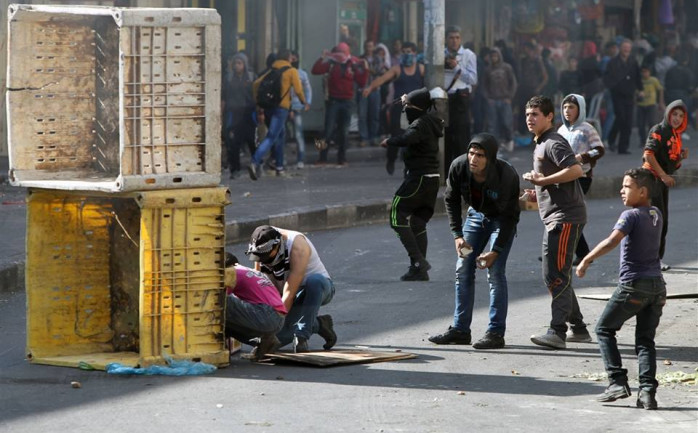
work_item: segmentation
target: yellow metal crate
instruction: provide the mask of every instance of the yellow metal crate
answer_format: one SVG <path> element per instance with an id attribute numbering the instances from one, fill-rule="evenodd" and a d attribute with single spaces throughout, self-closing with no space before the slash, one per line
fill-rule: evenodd
<path id="1" fill-rule="evenodd" d="M 179 359 L 199 360 L 221 366 L 229 363 L 224 336 L 224 289 L 225 205 L 229 203 L 229 191 L 222 187 L 215 187 L 101 195 L 97 193 L 31 189 L 27 198 L 26 277 L 27 305 L 27 357 L 31 362 L 55 365 L 78 366 L 83 362 L 101 370 L 110 362 L 144 366 L 164 363 L 164 355 Z"/>

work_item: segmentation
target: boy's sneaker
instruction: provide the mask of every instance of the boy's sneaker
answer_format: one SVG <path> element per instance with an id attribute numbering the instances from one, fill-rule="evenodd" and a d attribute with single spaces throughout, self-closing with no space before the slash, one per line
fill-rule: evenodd
<path id="1" fill-rule="evenodd" d="M 643 408 L 647 410 L 656 410 L 658 406 L 655 396 L 655 391 L 640 390 L 638 394 L 636 405 L 639 408 Z"/>
<path id="2" fill-rule="evenodd" d="M 304 169 L 304 162 L 300 161 L 299 161 L 296 166 L 298 170 L 299 169 Z"/>
<path id="3" fill-rule="evenodd" d="M 480 339 L 480 340 L 473 344 L 473 348 L 478 349 L 497 349 L 505 347 L 505 342 L 504 337 L 492 332 L 487 331 L 484 337 Z"/>
<path id="4" fill-rule="evenodd" d="M 324 350 L 329 350 L 336 344 L 337 340 L 337 336 L 333 328 L 333 320 L 331 315 L 322 315 L 317 317 L 319 327 L 318 334 L 325 340 L 325 344 L 323 346 Z"/>
<path id="5" fill-rule="evenodd" d="M 596 400 L 600 402 L 611 402 L 631 396 L 631 392 L 629 387 L 627 383 L 615 383 L 610 385 L 606 388 L 605 392 L 597 396 Z"/>
<path id="6" fill-rule="evenodd" d="M 556 349 L 566 349 L 566 344 L 564 340 L 556 334 L 551 332 L 544 334 L 531 336 L 531 341 L 535 344 Z"/>
<path id="7" fill-rule="evenodd" d="M 671 266 L 665 263 L 660 261 L 660 265 L 661 271 L 667 271 L 671 269 Z"/>
<path id="8" fill-rule="evenodd" d="M 578 332 L 576 333 L 571 330 L 569 330 L 566 335 L 566 342 L 588 343 L 592 343 L 592 337 L 586 329 L 582 332 Z"/>
<path id="9" fill-rule="evenodd" d="M 471 342 L 471 334 L 464 332 L 453 327 L 450 325 L 448 329 L 445 333 L 429 337 L 428 340 L 434 344 L 443 345 L 452 344 L 465 345 L 469 345 Z"/>
<path id="10" fill-rule="evenodd" d="M 282 168 L 278 168 L 274 171 L 276 171 L 276 176 L 279 177 L 284 177 L 286 174 L 285 170 L 282 166 Z"/>

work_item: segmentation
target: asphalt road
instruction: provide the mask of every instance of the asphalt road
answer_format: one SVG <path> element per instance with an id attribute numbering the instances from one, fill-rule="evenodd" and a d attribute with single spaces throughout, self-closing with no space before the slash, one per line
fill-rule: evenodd
<path id="1" fill-rule="evenodd" d="M 545 330 L 549 317 L 549 297 L 541 281 L 539 254 L 543 227 L 536 212 L 524 212 L 509 262 L 510 305 L 505 350 L 477 351 L 470 346 L 434 346 L 426 340 L 430 334 L 444 331 L 452 320 L 455 253 L 445 217 L 429 223 L 431 282 L 406 284 L 397 280 L 408 265 L 404 251 L 387 225 L 375 225 L 309 234 L 336 283 L 337 293 L 333 302 L 321 311 L 333 314 L 341 348 L 367 347 L 373 349 L 416 353 L 417 359 L 322 369 L 285 365 L 258 365 L 236 357 L 228 367 L 204 377 L 114 377 L 101 372 L 29 364 L 24 358 L 24 294 L 0 292 L 0 431 L 17 432 L 173 431 L 246 432 L 394 432 L 543 431 L 696 432 L 698 425 L 698 387 L 686 384 L 662 385 L 658 391 L 659 411 L 636 410 L 637 368 L 633 350 L 634 322 L 627 323 L 618 336 L 626 367 L 630 370 L 632 398 L 602 405 L 593 399 L 606 386 L 597 344 L 569 344 L 566 351 L 543 350 L 529 342 L 529 335 Z M 695 187 L 671 191 L 671 216 L 666 261 L 675 267 L 665 275 L 670 293 L 698 291 L 698 204 Z M 668 301 L 657 335 L 659 377 L 678 373 L 695 374 L 698 367 L 698 305 L 694 298 Z M 578 295 L 610 294 L 617 280 L 618 254 L 617 250 L 594 262 L 585 279 L 573 282 Z M 589 200 L 588 205 L 592 220 L 585 231 L 590 245 L 606 236 L 623 208 L 619 199 Z M 487 291 L 484 272 L 479 272 L 472 336 L 478 339 L 485 331 L 487 320 Z M 592 329 L 605 304 L 600 301 L 580 299 L 581 309 Z M 322 341 L 317 336 L 310 340 L 311 348 L 320 349 Z M 243 245 L 234 245 L 231 250 L 242 257 Z M 81 381 L 81 389 L 71 389 L 70 381 Z"/>

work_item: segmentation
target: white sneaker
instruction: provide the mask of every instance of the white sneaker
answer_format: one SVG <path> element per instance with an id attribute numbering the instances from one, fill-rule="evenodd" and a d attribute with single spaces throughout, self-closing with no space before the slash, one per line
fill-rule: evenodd
<path id="1" fill-rule="evenodd" d="M 663 262 L 660 262 L 660 265 L 661 271 L 666 271 L 671 269 L 671 266 Z"/>
<path id="2" fill-rule="evenodd" d="M 302 162 L 298 162 L 296 166 L 298 170 L 299 169 L 303 169 L 304 167 L 304 163 Z"/>

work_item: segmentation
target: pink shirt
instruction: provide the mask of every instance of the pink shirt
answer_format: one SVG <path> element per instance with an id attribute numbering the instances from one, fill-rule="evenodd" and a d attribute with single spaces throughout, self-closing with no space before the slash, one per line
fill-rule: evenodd
<path id="1" fill-rule="evenodd" d="M 227 287 L 227 294 L 233 294 L 242 300 L 254 304 L 264 304 L 269 305 L 278 312 L 284 314 L 288 313 L 282 301 L 281 296 L 276 288 L 269 278 L 262 273 L 253 269 L 239 265 L 235 265 L 237 283 L 234 288 Z"/>

